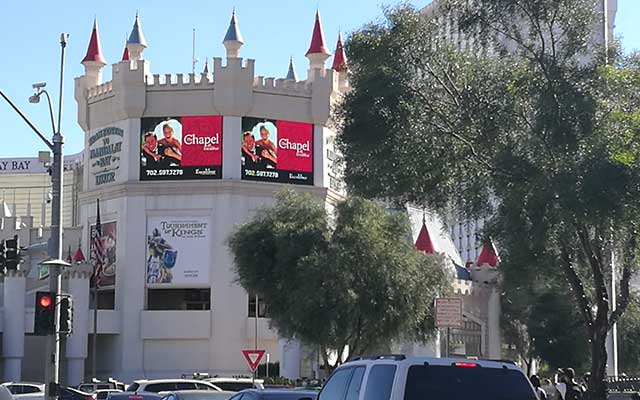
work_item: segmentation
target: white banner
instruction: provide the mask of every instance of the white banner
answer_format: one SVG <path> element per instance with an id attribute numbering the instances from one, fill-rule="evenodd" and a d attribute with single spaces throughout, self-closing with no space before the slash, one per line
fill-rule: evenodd
<path id="1" fill-rule="evenodd" d="M 147 285 L 174 286 L 204 286 L 209 284 L 209 270 L 211 262 L 210 235 L 210 218 L 205 216 L 150 216 L 147 220 L 147 246 L 146 279 Z"/>

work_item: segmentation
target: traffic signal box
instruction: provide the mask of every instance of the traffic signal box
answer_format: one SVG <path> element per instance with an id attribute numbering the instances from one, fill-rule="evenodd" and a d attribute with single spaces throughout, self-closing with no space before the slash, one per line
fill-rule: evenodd
<path id="1" fill-rule="evenodd" d="M 47 335 L 55 333 L 55 292 L 46 292 L 40 291 L 36 293 L 36 298 L 34 322 L 34 335 Z"/>
<path id="2" fill-rule="evenodd" d="M 55 315 L 56 297 L 55 292 L 36 292 L 36 299 L 34 325 L 34 335 L 47 335 L 55 333 Z M 59 299 L 60 305 L 60 320 L 59 333 L 69 335 L 72 333 L 73 319 L 73 303 L 71 295 L 62 295 Z"/>

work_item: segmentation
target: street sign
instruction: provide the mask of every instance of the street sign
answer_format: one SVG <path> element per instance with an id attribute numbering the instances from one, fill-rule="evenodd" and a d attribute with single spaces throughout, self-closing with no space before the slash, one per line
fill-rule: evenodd
<path id="1" fill-rule="evenodd" d="M 253 372 L 255 372 L 263 357 L 265 353 L 265 350 L 242 350 L 243 356 L 249 368 Z"/>
<path id="2" fill-rule="evenodd" d="M 41 280 L 46 279 L 49 275 L 49 270 L 48 266 L 40 264 L 38 264 L 38 279 Z"/>
<path id="3" fill-rule="evenodd" d="M 435 303 L 436 307 L 436 326 L 439 328 L 463 328 L 463 319 L 462 315 L 463 311 L 463 304 L 461 298 L 437 298 Z"/>

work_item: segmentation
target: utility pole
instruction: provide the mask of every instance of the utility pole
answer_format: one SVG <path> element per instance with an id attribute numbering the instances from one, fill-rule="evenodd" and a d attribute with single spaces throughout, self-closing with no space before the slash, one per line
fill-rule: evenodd
<path id="1" fill-rule="evenodd" d="M 51 234 L 48 247 L 50 261 L 43 263 L 49 267 L 49 290 L 56 293 L 54 322 L 55 326 L 54 333 L 46 336 L 45 372 L 46 396 L 48 400 L 56 400 L 59 382 L 60 324 L 61 274 L 61 268 L 69 264 L 62 260 L 62 225 L 63 171 L 63 149 L 64 139 L 60 131 L 61 125 L 64 69 L 65 49 L 67 44 L 68 34 L 62 33 L 60 37 L 61 54 L 60 65 L 60 87 L 58 109 L 58 121 L 57 130 L 54 123 L 53 109 L 49 95 L 43 88 L 47 85 L 43 83 L 32 85 L 38 91 L 28 100 L 32 103 L 38 103 L 41 94 L 45 93 L 48 99 L 53 131 L 52 141 L 48 140 L 7 96 L 0 90 L 0 94 L 37 135 L 49 148 L 53 154 L 53 162 L 51 166 L 52 192 Z"/>

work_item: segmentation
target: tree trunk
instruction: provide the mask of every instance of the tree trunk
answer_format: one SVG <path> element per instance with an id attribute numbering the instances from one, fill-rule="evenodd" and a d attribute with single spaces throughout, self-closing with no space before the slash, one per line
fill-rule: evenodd
<path id="1" fill-rule="evenodd" d="M 607 356 L 606 345 L 607 330 L 606 321 L 596 319 L 595 325 L 592 330 L 592 340 L 591 347 L 592 357 L 591 374 L 589 383 L 589 391 L 588 396 L 589 400 L 607 400 L 606 371 Z"/>

